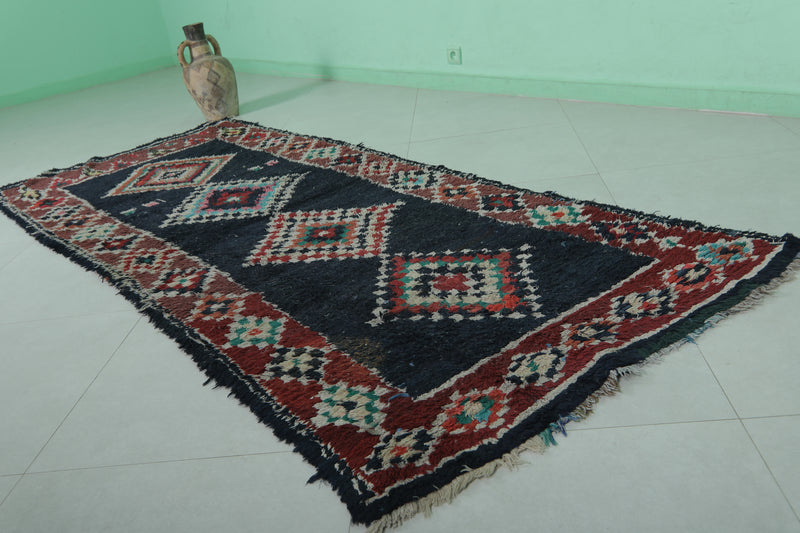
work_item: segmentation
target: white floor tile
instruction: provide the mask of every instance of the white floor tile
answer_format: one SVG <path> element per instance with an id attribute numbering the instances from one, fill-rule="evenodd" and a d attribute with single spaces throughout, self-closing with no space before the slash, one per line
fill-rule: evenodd
<path id="1" fill-rule="evenodd" d="M 22 476 L 17 475 L 13 476 L 0 476 L 0 505 L 7 496 L 12 490 L 16 484 Z"/>
<path id="2" fill-rule="evenodd" d="M 654 424 L 678 422 L 716 420 L 736 418 L 736 415 L 696 346 L 690 344 L 665 355 L 663 359 L 643 368 L 640 375 L 622 377 L 620 383 L 621 392 L 609 398 L 602 398 L 596 405 L 593 413 L 586 420 L 570 425 L 568 429 L 600 428 L 605 427 Z"/>
<path id="3" fill-rule="evenodd" d="M 402 143 L 408 142 L 409 138 L 417 89 L 397 87 L 380 87 L 342 82 L 324 82 L 313 86 L 299 98 L 290 98 L 252 115 L 255 119 L 262 113 L 270 117 L 285 128 L 298 133 L 334 138 L 380 150 Z"/>
<path id="4" fill-rule="evenodd" d="M 84 315 L 130 311 L 135 309 L 109 285 L 102 282 L 98 274 L 87 271 L 64 257 L 38 244 L 25 249 L 3 268 L 0 280 L 0 323 L 6 323 Z"/>
<path id="5" fill-rule="evenodd" d="M 749 116 L 691 111 L 577 102 L 563 102 L 564 109 L 600 172 L 623 170 L 661 165 L 700 161 L 735 156 L 800 148 L 800 138 L 768 117 Z"/>
<path id="6" fill-rule="evenodd" d="M 17 224 L 5 215 L 0 215 L 0 258 L 3 258 L 2 245 L 10 243 L 32 243 L 31 237 Z"/>
<path id="7" fill-rule="evenodd" d="M 401 531 L 411 533 L 448 531 L 477 532 L 493 531 L 501 527 L 504 532 L 556 531 L 633 533 L 716 532 L 736 533 L 797 531 L 800 525 L 740 423 L 736 421 L 592 430 L 570 436 L 541 456 L 528 456 L 529 464 L 511 472 L 502 469 L 491 478 L 478 481 L 450 504 L 436 509 L 431 520 L 420 516 L 409 521 Z"/>
<path id="8" fill-rule="evenodd" d="M 752 309 L 728 318 L 718 326 L 707 331 L 697 339 L 698 345 L 739 415 L 744 418 L 800 414 L 800 394 L 797 387 L 800 382 L 800 368 L 797 364 L 798 347 L 800 343 L 800 316 L 797 311 L 797 306 L 800 301 L 800 278 L 781 286 L 763 302 Z"/>
<path id="9" fill-rule="evenodd" d="M 11 262 L 19 255 L 28 248 L 32 246 L 30 239 L 28 242 L 20 241 L 0 242 L 0 270 Z"/>
<path id="10" fill-rule="evenodd" d="M 519 128 L 536 125 L 555 124 L 568 124 L 567 119 L 558 101 L 541 99 L 462 92 L 425 90 L 420 90 L 417 99 L 411 141 L 418 141 Z"/>
<path id="11" fill-rule="evenodd" d="M 349 517 L 333 492 L 320 485 L 308 486 L 304 483 L 314 470 L 289 454 L 265 455 L 197 461 L 185 461 L 111 468 L 81 470 L 25 476 L 0 509 L 0 531 L 7 533 L 41 533 L 57 531 L 63 533 L 118 533 L 168 531 L 172 533 L 217 533 L 224 531 L 279 533 L 289 531 L 331 533 L 347 533 Z"/>
<path id="12" fill-rule="evenodd" d="M 603 179 L 621 206 L 641 211 L 701 222 L 705 224 L 743 230 L 753 230 L 780 235 L 789 232 L 800 235 L 800 212 L 797 208 L 797 200 L 800 196 L 800 182 L 797 178 L 797 169 L 800 164 L 800 151 L 786 152 L 724 159 L 688 164 L 683 164 L 616 172 L 602 172 Z"/>
<path id="13" fill-rule="evenodd" d="M 279 441 L 250 411 L 228 396 L 228 389 L 202 386 L 206 379 L 191 359 L 172 341 L 145 321 L 141 321 L 56 433 L 31 468 L 31 472 L 197 458 L 291 451 L 291 447 Z"/>
<path id="14" fill-rule="evenodd" d="M 3 341 L 0 359 L 3 369 L 0 373 L 0 464 L 0 474 L 12 474 L 24 472 L 68 413 L 120 344 L 139 318 L 135 313 L 127 312 L 84 317 L 0 325 L 0 337 Z"/>
<path id="15" fill-rule="evenodd" d="M 794 132 L 800 135 L 800 118 L 780 117 L 774 117 L 773 119 Z"/>
<path id="16" fill-rule="evenodd" d="M 798 447 L 800 440 L 800 415 L 791 417 L 781 417 L 744 420 L 744 424 L 785 494 L 796 511 L 800 516 L 800 462 L 797 457 Z"/>
<path id="17" fill-rule="evenodd" d="M 13 107 L 0 109 L 0 122 L 4 131 L 13 133 L 8 142 L 0 142 L 0 185 L 33 177 L 48 169 L 66 167 L 83 162 L 91 157 L 110 155 L 199 125 L 204 119 L 184 87 L 179 67 L 162 70 L 127 80 L 106 84 Z"/>
<path id="18" fill-rule="evenodd" d="M 476 135 L 468 135 L 421 142 L 412 142 L 409 151 L 409 159 L 436 165 L 443 165 L 456 170 L 473 173 L 485 178 L 516 184 L 523 184 L 534 180 L 565 176 L 576 176 L 595 173 L 595 169 L 571 127 L 563 124 L 558 124 Z"/>

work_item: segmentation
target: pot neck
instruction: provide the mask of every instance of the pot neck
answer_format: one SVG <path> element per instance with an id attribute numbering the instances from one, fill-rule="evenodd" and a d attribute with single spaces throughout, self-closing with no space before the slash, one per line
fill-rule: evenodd
<path id="1" fill-rule="evenodd" d="M 205 39 L 201 41 L 189 41 L 189 46 L 191 55 L 193 59 L 204 56 L 209 55 L 213 55 L 213 51 L 210 45 Z"/>

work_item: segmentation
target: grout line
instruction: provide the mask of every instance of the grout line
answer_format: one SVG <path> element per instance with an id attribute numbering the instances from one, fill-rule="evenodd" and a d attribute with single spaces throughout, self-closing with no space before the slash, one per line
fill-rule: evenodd
<path id="1" fill-rule="evenodd" d="M 706 364 L 707 368 L 711 373 L 715 380 L 715 381 L 725 397 L 734 413 L 735 413 L 737 419 L 741 421 L 742 417 L 734 405 L 726 390 L 724 388 L 709 362 L 708 361 L 699 343 L 693 342 L 694 345 L 700 354 Z"/>
<path id="2" fill-rule="evenodd" d="M 691 159 L 683 161 L 675 161 L 668 163 L 663 163 L 641 166 L 618 168 L 610 169 L 606 172 L 612 173 L 623 172 L 629 172 L 652 169 L 672 167 L 697 165 L 717 161 L 727 161 L 739 159 L 749 159 L 751 160 L 765 156 L 773 156 L 800 152 L 800 145 L 797 148 L 760 151 L 752 153 L 736 154 L 715 157 L 695 159 Z"/>
<path id="3" fill-rule="evenodd" d="M 8 499 L 9 497 L 14 491 L 21 481 L 23 479 L 24 475 L 19 475 L 18 473 L 18 478 L 6 495 L 0 501 L 0 510 Z M 7 476 L 2 476 L 5 477 Z"/>
<path id="4" fill-rule="evenodd" d="M 104 317 L 119 314 L 130 314 L 140 319 L 143 315 L 132 307 L 132 310 L 120 310 L 101 312 L 97 312 L 82 314 L 74 314 L 44 318 L 27 320 L 23 320 L 7 322 L 0 320 L 0 327 L 12 325 L 29 324 L 47 322 L 68 320 L 75 319 L 80 319 L 97 316 L 99 315 Z"/>
<path id="5" fill-rule="evenodd" d="M 563 100 L 558 100 L 559 104 L 566 119 L 573 131 L 573 132 L 583 148 L 586 155 L 592 164 L 604 187 L 615 205 L 619 205 L 618 201 L 612 192 L 590 152 L 563 104 Z"/>
<path id="6" fill-rule="evenodd" d="M 44 444 L 42 446 L 36 455 L 31 461 L 23 473 L 23 476 L 27 475 L 30 469 L 47 446 L 87 393 L 92 386 L 112 360 L 119 350 L 129 337 L 138 324 L 145 318 L 140 316 L 134 323 L 113 351 L 107 360 L 102 366 L 91 381 L 85 388 L 83 392 L 64 416 L 61 421 Z"/>
<path id="7" fill-rule="evenodd" d="M 766 468 L 792 512 L 793 512 L 798 521 L 800 521 L 800 514 L 788 497 L 762 452 L 753 438 L 744 421 L 740 419 L 740 423 Z"/>
<path id="8" fill-rule="evenodd" d="M 23 476 L 31 476 L 61 473 L 99 470 L 117 468 L 166 464 L 175 463 L 182 463 L 198 461 L 209 461 L 221 459 L 226 459 L 248 457 L 257 457 L 284 454 L 295 454 L 290 450 L 285 451 L 263 452 L 202 457 L 170 459 L 124 463 L 94 466 L 77 467 L 28 472 Z"/>
<path id="9" fill-rule="evenodd" d="M 742 427 L 762 461 L 777 487 L 792 511 L 796 518 L 800 521 L 800 515 L 792 504 L 769 464 L 744 423 L 745 420 L 749 420 L 760 417 L 754 417 L 743 419 L 735 407 L 728 394 L 725 390 L 707 359 L 700 345 L 695 343 L 696 348 L 698 349 L 712 375 L 728 401 Z M 776 417 L 762 417 L 765 418 L 778 418 Z"/>
<path id="10" fill-rule="evenodd" d="M 409 158 L 410 150 L 411 139 L 413 135 L 414 126 L 419 95 L 421 89 L 417 89 L 415 94 L 415 98 L 413 107 L 412 112 L 411 121 L 409 129 L 408 142 L 407 142 L 405 158 L 407 159 Z"/>
<path id="11" fill-rule="evenodd" d="M 777 415 L 759 416 L 741 417 L 741 420 L 745 421 L 748 420 L 761 420 L 768 419 L 791 418 L 795 418 L 800 417 L 800 414 L 785 414 L 783 415 Z"/>
<path id="12" fill-rule="evenodd" d="M 776 123 L 797 137 L 800 137 L 800 132 L 796 131 L 785 124 L 779 120 L 777 120 L 781 117 L 769 116 L 770 119 L 775 123 Z"/>
<path id="13" fill-rule="evenodd" d="M 410 144 L 418 144 L 443 140 L 486 135 L 504 132 L 509 132 L 554 125 L 559 123 L 546 123 L 544 124 L 534 124 L 522 126 L 481 131 L 476 131 L 468 133 L 463 133 L 455 135 L 450 135 L 421 139 L 413 141 L 409 141 Z"/>
<path id="14" fill-rule="evenodd" d="M 14 262 L 17 258 L 28 250 L 33 244 L 33 241 L 27 243 L 27 246 L 23 246 L 23 248 L 15 254 L 9 258 L 6 262 L 0 264 L 0 271 L 6 268 Z"/>
<path id="15" fill-rule="evenodd" d="M 610 426 L 594 427 L 580 428 L 567 426 L 568 432 L 586 431 L 601 430 L 618 429 L 661 426 L 667 426 L 689 424 L 698 424 L 705 423 L 724 422 L 741 421 L 737 418 L 717 418 L 719 419 L 696 420 L 665 422 L 655 422 L 639 424 L 620 425 Z"/>

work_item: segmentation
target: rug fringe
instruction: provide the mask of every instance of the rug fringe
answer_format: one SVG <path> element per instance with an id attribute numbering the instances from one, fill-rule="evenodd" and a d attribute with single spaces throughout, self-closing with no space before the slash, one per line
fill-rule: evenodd
<path id="1" fill-rule="evenodd" d="M 557 432 L 567 435 L 565 426 L 568 422 L 583 420 L 590 415 L 601 398 L 615 395 L 621 391 L 620 376 L 641 374 L 645 366 L 660 362 L 665 355 L 688 343 L 694 343 L 695 339 L 727 317 L 753 308 L 763 301 L 766 296 L 772 293 L 782 284 L 793 278 L 800 270 L 800 254 L 786 268 L 783 272 L 768 283 L 754 289 L 744 300 L 725 311 L 717 314 L 705 321 L 702 326 L 682 339 L 652 354 L 641 362 L 612 371 L 602 386 L 569 414 L 565 416 L 542 432 L 496 460 L 474 469 L 466 467 L 463 474 L 444 487 L 435 492 L 400 507 L 370 524 L 366 533 L 383 533 L 387 530 L 398 527 L 408 520 L 420 513 L 427 517 L 431 516 L 433 508 L 450 503 L 474 481 L 492 476 L 497 470 L 503 467 L 513 470 L 528 462 L 520 454 L 530 451 L 541 455 L 548 447 L 558 444 L 552 433 Z"/>

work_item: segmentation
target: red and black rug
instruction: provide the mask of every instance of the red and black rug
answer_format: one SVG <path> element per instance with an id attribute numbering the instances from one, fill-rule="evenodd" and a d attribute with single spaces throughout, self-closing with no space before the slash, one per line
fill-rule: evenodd
<path id="1" fill-rule="evenodd" d="M 800 250 L 799 239 L 721 229 L 524 190 L 439 167 L 433 167 L 341 142 L 271 129 L 227 119 L 130 150 L 7 186 L 0 191 L 0 207 L 41 242 L 105 278 L 183 348 L 214 381 L 224 386 L 318 469 L 315 478 L 330 482 L 357 521 L 382 529 L 452 497 L 470 481 L 490 474 L 500 464 L 514 461 L 519 450 L 545 446 L 624 370 L 682 341 L 766 289 L 792 267 Z"/>

